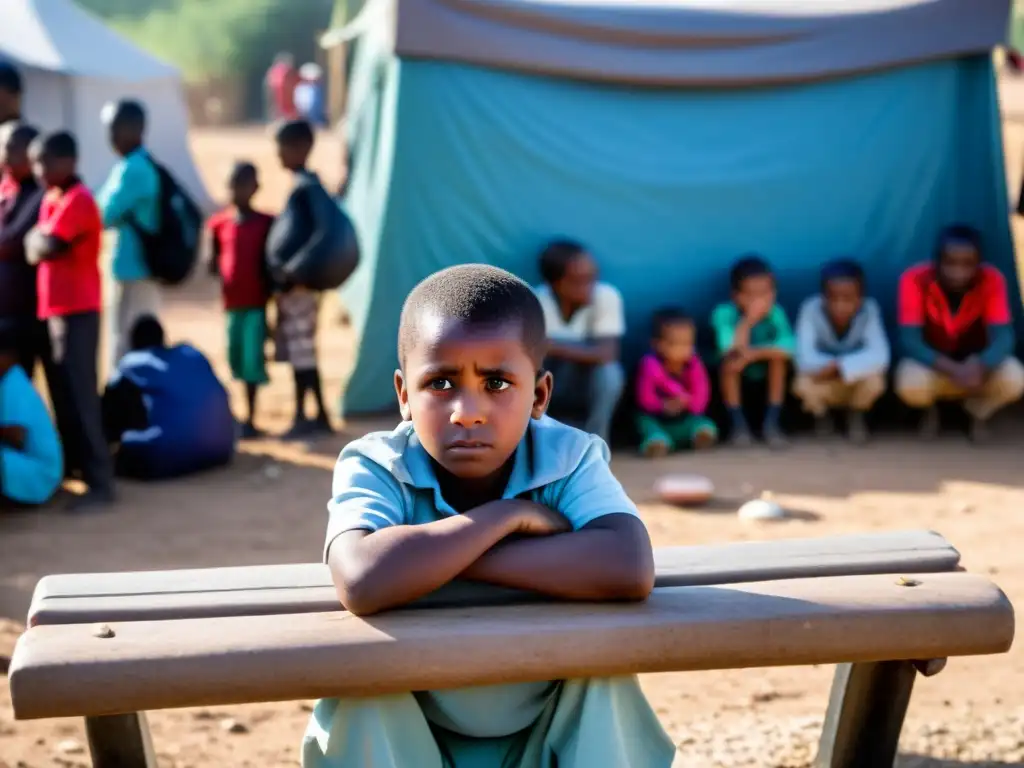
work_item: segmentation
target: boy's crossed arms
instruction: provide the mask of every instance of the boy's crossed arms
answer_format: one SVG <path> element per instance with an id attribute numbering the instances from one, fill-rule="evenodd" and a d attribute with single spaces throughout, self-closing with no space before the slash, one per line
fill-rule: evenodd
<path id="1" fill-rule="evenodd" d="M 501 499 L 422 525 L 388 524 L 376 530 L 358 529 L 340 533 L 329 545 L 328 563 L 342 604 L 354 614 L 366 615 L 407 604 L 459 578 L 532 591 L 567 600 L 642 600 L 650 594 L 654 579 L 654 564 L 648 533 L 641 521 L 624 506 L 623 512 L 601 515 L 574 531 L 568 517 L 537 502 L 519 499 Z M 392 521 L 401 514 L 401 490 L 385 469 L 357 456 L 340 462 L 335 481 L 341 494 L 337 499 L 350 508 L 363 502 L 365 511 Z M 602 470 L 611 475 L 596 446 L 592 446 L 562 494 L 577 493 L 573 487 Z M 586 489 L 581 489 L 570 504 L 596 503 L 605 508 L 608 502 L 590 498 Z M 592 483 L 593 493 L 603 493 L 604 483 Z"/>

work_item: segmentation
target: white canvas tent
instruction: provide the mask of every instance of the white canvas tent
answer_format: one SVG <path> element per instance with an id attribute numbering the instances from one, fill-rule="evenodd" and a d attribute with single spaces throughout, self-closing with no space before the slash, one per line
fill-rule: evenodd
<path id="1" fill-rule="evenodd" d="M 23 111 L 25 119 L 43 130 L 69 129 L 79 141 L 81 175 L 91 187 L 99 186 L 116 159 L 108 146 L 100 115 L 103 105 L 118 98 L 136 98 L 146 105 L 149 118 L 147 142 L 154 156 L 167 166 L 203 207 L 211 203 L 190 153 L 187 136 L 188 122 L 179 70 L 140 50 L 70 0 L 0 0 L 0 57 L 18 66 L 24 81 Z"/>

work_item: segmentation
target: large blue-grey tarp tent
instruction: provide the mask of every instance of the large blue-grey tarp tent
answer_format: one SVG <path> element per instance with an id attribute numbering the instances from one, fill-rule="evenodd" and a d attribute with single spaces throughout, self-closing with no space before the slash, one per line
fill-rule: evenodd
<path id="1" fill-rule="evenodd" d="M 999 114 L 990 50 L 1005 39 L 1010 0 L 374 0 L 370 0 L 351 24 L 361 31 L 353 58 L 346 123 L 354 167 L 346 203 L 362 238 L 363 264 L 342 292 L 360 337 L 357 361 L 342 404 L 348 414 L 390 408 L 399 306 L 412 285 L 433 271 L 459 262 L 487 262 L 510 269 L 533 283 L 538 280 L 536 257 L 544 242 L 558 235 L 579 239 L 593 250 L 605 278 L 623 291 L 628 311 L 627 362 L 643 349 L 653 308 L 678 304 L 702 319 L 728 293 L 727 270 L 737 255 L 758 250 L 778 271 L 781 299 L 790 310 L 816 286 L 818 267 L 827 258 L 852 254 L 866 265 L 871 288 L 891 314 L 896 278 L 904 266 L 930 257 L 937 230 L 955 219 L 981 228 L 990 260 L 1014 276 Z"/>

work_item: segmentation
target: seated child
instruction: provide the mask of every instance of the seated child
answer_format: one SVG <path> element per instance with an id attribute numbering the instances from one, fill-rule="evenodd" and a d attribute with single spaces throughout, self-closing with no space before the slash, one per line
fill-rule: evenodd
<path id="1" fill-rule="evenodd" d="M 63 461 L 61 444 L 47 408 L 18 360 L 19 330 L 18 325 L 11 324 L 0 329 L 0 507 L 43 504 L 53 496 L 61 482 L 63 475 Z"/>
<path id="2" fill-rule="evenodd" d="M 146 480 L 177 477 L 227 464 L 234 456 L 235 423 L 230 408 L 228 394 L 201 352 L 188 344 L 166 345 L 163 328 L 154 316 L 143 316 L 135 323 L 130 336 L 130 351 L 122 357 L 103 394 L 103 421 L 107 440 L 115 449 L 117 472 L 125 476 Z"/>
<path id="3" fill-rule="evenodd" d="M 934 437 L 940 428 L 936 400 L 961 400 L 971 418 L 970 437 L 981 442 L 987 437 L 987 422 L 1001 408 L 1020 399 L 1024 393 L 1024 367 L 1013 355 L 1015 340 L 1007 288 L 1003 275 L 994 267 L 983 262 L 980 234 L 973 228 L 962 224 L 945 228 L 939 238 L 934 261 L 910 267 L 899 279 L 897 319 L 904 356 L 897 368 L 895 380 L 896 393 L 909 406 L 926 410 L 921 429 L 926 440 Z"/>
<path id="4" fill-rule="evenodd" d="M 541 306 L 527 285 L 509 273 L 483 265 L 462 265 L 443 270 L 420 283 L 408 297 L 401 314 L 395 387 L 404 422 L 390 433 L 374 433 L 344 448 L 335 469 L 325 552 L 342 605 L 355 614 L 366 615 L 405 605 L 458 578 L 535 591 L 571 601 L 644 600 L 653 587 L 653 556 L 648 534 L 633 504 L 609 469 L 607 448 L 600 439 L 543 416 L 552 390 L 552 376 L 541 369 L 546 334 Z M 480 766 L 586 768 L 668 768 L 675 753 L 634 677 L 555 681 L 418 692 L 364 699 L 319 701 L 304 739 L 302 763 L 305 768 L 430 768 Z"/>
<path id="5" fill-rule="evenodd" d="M 793 392 L 802 401 L 804 409 L 815 417 L 819 436 L 833 433 L 829 409 L 840 408 L 847 411 L 847 429 L 850 440 L 858 444 L 866 442 L 868 434 L 864 416 L 886 389 L 886 374 L 890 360 L 890 349 L 879 306 L 873 298 L 864 298 L 864 272 L 858 263 L 848 260 L 838 260 L 825 265 L 821 274 L 821 293 L 806 300 L 800 308 L 796 326 L 797 349 L 795 362 L 797 371 Z"/>
<path id="6" fill-rule="evenodd" d="M 777 304 L 775 279 L 769 265 L 759 256 L 751 255 L 739 259 L 730 271 L 732 301 L 717 306 L 710 317 L 722 363 L 720 375 L 723 399 L 729 414 L 731 426 L 730 441 L 733 445 L 746 446 L 753 442 L 742 404 L 743 379 L 756 382 L 767 380 L 767 408 L 762 429 L 762 437 L 770 447 L 782 447 L 787 444 L 779 422 L 784 397 L 788 367 L 795 345 L 792 329 L 783 309 Z"/>
<path id="7" fill-rule="evenodd" d="M 641 438 L 640 452 L 648 457 L 663 456 L 674 449 L 688 447 L 703 449 L 712 446 L 717 441 L 717 429 L 713 421 L 704 415 L 710 398 L 710 385 L 706 369 L 695 352 L 696 330 L 693 320 L 679 310 L 667 309 L 655 314 L 653 325 L 652 352 L 643 357 L 639 365 L 636 383 L 637 425 Z"/>
<path id="8" fill-rule="evenodd" d="M 210 252 L 210 271 L 221 279 L 223 305 L 227 316 L 228 358 L 233 378 L 246 386 L 247 410 L 242 429 L 242 438 L 257 438 L 262 434 L 254 425 L 258 389 L 269 382 L 265 362 L 265 345 L 267 334 L 266 305 L 269 298 L 270 282 L 266 257 L 266 245 L 273 217 L 252 208 L 252 199 L 259 187 L 257 170 L 251 163 L 241 162 L 236 164 L 229 179 L 231 206 L 214 215 L 207 224 Z"/>

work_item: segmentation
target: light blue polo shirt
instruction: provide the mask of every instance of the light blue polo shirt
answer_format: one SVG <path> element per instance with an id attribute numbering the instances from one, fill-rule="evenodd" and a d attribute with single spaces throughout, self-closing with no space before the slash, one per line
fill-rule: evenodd
<path id="1" fill-rule="evenodd" d="M 324 557 L 336 536 L 351 530 L 376 531 L 390 526 L 426 524 L 457 513 L 442 497 L 429 455 L 420 443 L 410 422 L 403 422 L 394 431 L 373 433 L 344 447 L 335 468 Z M 637 508 L 609 469 L 609 449 L 601 439 L 546 417 L 532 421 L 516 452 L 512 473 L 502 498 L 524 497 L 546 506 L 565 516 L 576 530 L 605 515 L 623 513 L 638 516 Z M 539 682 L 416 693 L 416 698 L 429 721 L 466 736 L 485 738 L 514 734 L 534 722 L 558 687 L 554 682 Z"/>
<path id="2" fill-rule="evenodd" d="M 350 530 L 376 531 L 390 526 L 426 524 L 457 513 L 442 497 L 430 458 L 417 437 L 411 422 L 403 422 L 391 432 L 374 432 L 344 447 L 335 466 L 324 558 L 333 539 Z M 610 453 L 602 439 L 546 417 L 531 421 L 527 433 L 516 452 L 513 469 L 502 499 L 525 497 L 565 515 L 576 531 L 601 516 L 616 513 L 639 514 L 636 507 L 609 468 Z"/>
<path id="3" fill-rule="evenodd" d="M 105 182 L 97 194 L 97 202 L 101 210 L 104 228 L 116 230 L 116 239 L 112 259 L 112 273 L 115 280 L 125 282 L 147 279 L 150 274 L 145 262 L 141 241 L 136 233 L 127 222 L 129 214 L 146 230 L 155 232 L 159 224 L 159 175 L 145 149 L 141 148 L 129 154 L 114 166 Z"/>

